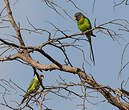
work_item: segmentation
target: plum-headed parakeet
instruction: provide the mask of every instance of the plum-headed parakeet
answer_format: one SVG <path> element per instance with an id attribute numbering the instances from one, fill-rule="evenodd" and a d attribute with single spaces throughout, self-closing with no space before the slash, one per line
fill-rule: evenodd
<path id="1" fill-rule="evenodd" d="M 75 20 L 77 20 L 77 24 L 80 31 L 83 32 L 84 32 L 92 28 L 90 20 L 80 12 L 76 13 L 75 12 L 74 19 Z M 91 36 L 97 37 L 92 33 L 94 32 L 90 31 L 88 32 L 86 32 L 86 36 L 88 39 L 90 46 L 92 57 L 93 64 L 95 64 L 95 62 L 93 50 L 91 40 Z"/>
<path id="2" fill-rule="evenodd" d="M 27 90 L 26 94 L 24 96 L 23 101 L 22 99 L 21 104 L 23 104 L 25 100 L 29 97 L 29 95 L 36 92 L 40 87 L 40 83 L 36 75 L 35 78 L 32 80 L 31 81 Z M 41 75 L 39 76 L 40 80 L 41 81 L 42 81 L 44 77 L 45 76 Z"/>

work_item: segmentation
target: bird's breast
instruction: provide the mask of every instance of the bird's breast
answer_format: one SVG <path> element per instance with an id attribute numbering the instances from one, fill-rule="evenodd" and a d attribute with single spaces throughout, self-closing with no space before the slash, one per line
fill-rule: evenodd
<path id="1" fill-rule="evenodd" d="M 88 30 L 88 25 L 86 24 L 78 24 L 78 29 L 79 27 L 80 31 L 84 32 L 84 31 Z"/>

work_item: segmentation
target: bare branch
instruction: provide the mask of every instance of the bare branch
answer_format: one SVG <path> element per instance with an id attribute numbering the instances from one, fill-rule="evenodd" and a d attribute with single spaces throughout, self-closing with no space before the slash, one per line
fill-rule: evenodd
<path id="1" fill-rule="evenodd" d="M 128 60 L 126 64 L 123 64 L 123 63 L 125 52 L 126 51 L 129 44 L 129 43 L 127 43 L 124 48 L 121 59 L 121 64 L 120 71 L 118 77 L 119 79 L 120 77 L 122 72 L 129 63 L 129 62 Z"/>
<path id="2" fill-rule="evenodd" d="M 114 7 L 116 7 L 123 4 L 124 2 L 125 5 L 129 5 L 128 2 L 128 0 L 122 0 L 121 2 L 117 3 L 115 3 Z M 114 0 L 113 0 L 114 2 L 116 1 Z"/>
<path id="3" fill-rule="evenodd" d="M 25 46 L 25 45 L 21 36 L 20 30 L 15 21 L 12 15 L 12 12 L 10 8 L 9 1 L 8 0 L 4 0 L 6 5 L 6 7 L 8 14 L 9 19 L 12 25 L 15 30 L 19 40 L 20 44 L 20 45 Z"/>

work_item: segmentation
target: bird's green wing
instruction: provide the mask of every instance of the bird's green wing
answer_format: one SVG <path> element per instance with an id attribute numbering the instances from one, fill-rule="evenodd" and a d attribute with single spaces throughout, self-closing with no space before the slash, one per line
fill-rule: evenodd
<path id="1" fill-rule="evenodd" d="M 85 21 L 84 23 L 86 23 L 88 28 L 89 29 L 93 28 L 92 27 L 90 20 L 85 16 L 84 15 Z"/>
<path id="2" fill-rule="evenodd" d="M 39 88 L 40 86 L 39 81 L 34 78 L 33 81 L 32 79 L 27 90 L 26 94 L 24 96 L 23 101 L 22 99 L 21 104 L 26 100 L 31 93 L 36 92 Z"/>
<path id="3" fill-rule="evenodd" d="M 27 91 L 28 94 L 32 93 L 33 91 L 37 91 L 37 89 L 38 89 L 40 85 L 38 80 L 34 79 L 30 84 Z"/>
<path id="4" fill-rule="evenodd" d="M 84 15 L 85 21 L 84 19 L 84 24 L 87 24 L 86 28 L 87 27 L 85 31 L 93 28 L 92 27 L 90 20 L 85 16 Z M 88 32 L 92 35 L 90 36 L 96 37 L 93 33 L 93 31 Z"/>
<path id="5" fill-rule="evenodd" d="M 86 17 L 85 16 L 81 17 L 81 18 L 78 22 L 78 26 L 79 30 L 83 32 L 92 28 L 91 25 L 90 20 Z"/>
<path id="6" fill-rule="evenodd" d="M 33 81 L 32 79 L 28 87 L 27 91 L 31 88 L 34 82 L 34 78 Z"/>
<path id="7" fill-rule="evenodd" d="M 26 94 L 25 93 L 23 100 L 22 98 L 21 104 L 25 101 L 29 94 L 30 94 L 29 91 L 33 84 L 34 80 L 35 79 L 31 80 L 31 81 L 28 87 Z"/>

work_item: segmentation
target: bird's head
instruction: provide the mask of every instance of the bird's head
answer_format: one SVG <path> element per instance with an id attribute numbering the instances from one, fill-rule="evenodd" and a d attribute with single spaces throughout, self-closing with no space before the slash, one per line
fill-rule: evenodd
<path id="1" fill-rule="evenodd" d="M 76 14 L 75 12 L 74 19 L 75 20 L 79 21 L 83 15 L 81 12 L 77 12 Z"/>
<path id="2" fill-rule="evenodd" d="M 44 79 L 44 75 L 41 75 L 39 76 L 42 81 Z"/>

